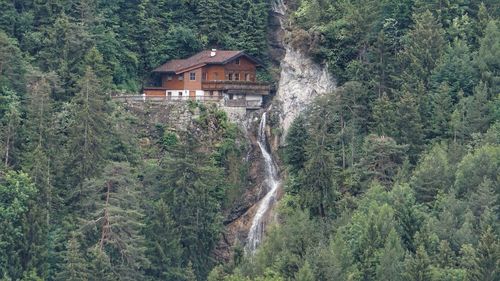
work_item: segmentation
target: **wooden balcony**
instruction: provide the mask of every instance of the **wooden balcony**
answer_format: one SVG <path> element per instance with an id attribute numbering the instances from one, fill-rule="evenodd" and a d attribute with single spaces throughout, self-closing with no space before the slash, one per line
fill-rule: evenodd
<path id="1" fill-rule="evenodd" d="M 270 90 L 270 86 L 268 83 L 247 81 L 229 81 L 216 80 L 212 81 L 202 81 L 202 90 L 209 91 L 226 91 L 247 93 L 249 94 L 268 95 Z"/>
<path id="2" fill-rule="evenodd" d="M 213 102 L 217 103 L 223 98 L 220 96 L 167 96 L 163 95 L 122 95 L 112 96 L 111 98 L 115 100 L 119 100 L 125 102 L 143 102 L 164 103 L 175 102 L 194 101 L 209 102 Z"/>

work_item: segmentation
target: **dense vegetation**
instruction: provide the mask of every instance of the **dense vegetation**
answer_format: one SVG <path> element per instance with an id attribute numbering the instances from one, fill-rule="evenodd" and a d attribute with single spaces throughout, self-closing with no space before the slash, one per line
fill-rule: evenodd
<path id="1" fill-rule="evenodd" d="M 109 94 L 118 91 L 137 91 L 153 67 L 169 59 L 187 56 L 207 47 L 243 49 L 264 60 L 265 56 L 268 1 L 170 0 L 111 1 L 60 1 L 0 0 L 0 280 L 203 280 L 215 263 L 211 254 L 221 235 L 223 213 L 238 196 L 245 179 L 245 167 L 241 162 L 242 145 L 238 131 L 228 120 L 223 112 L 195 104 L 190 104 L 191 110 L 201 113 L 185 133 L 173 130 L 168 124 L 149 124 L 111 101 Z"/>
<path id="2" fill-rule="evenodd" d="M 308 52 L 319 61 L 327 62 L 340 85 L 335 92 L 316 100 L 293 124 L 287 136 L 287 145 L 283 152 L 287 176 L 284 195 L 279 208 L 281 224 L 270 229 L 267 239 L 256 254 L 215 269 L 208 280 L 420 280 L 500 280 L 500 176 L 500 29 L 498 1 L 383 1 L 355 0 L 339 1 L 301 0 L 293 1 L 295 11 L 290 17 L 292 32 L 287 40 L 296 47 Z"/>
<path id="3" fill-rule="evenodd" d="M 211 254 L 221 234 L 223 210 L 231 205 L 245 181 L 238 131 L 220 111 L 195 104 L 190 106 L 201 114 L 184 133 L 159 123 L 149 127 L 108 98 L 112 91 L 135 91 L 147 80 L 150 69 L 168 59 L 186 56 L 205 48 L 238 48 L 265 60 L 268 0 L 219 1 L 211 0 L 60 1 L 0 0 L 0 280 L 206 280 L 348 280 L 499 280 L 500 232 L 499 216 L 500 134 L 500 13 L 498 1 L 344 0 L 289 0 L 291 37 L 285 39 L 323 63 L 327 63 L 339 84 L 338 90 L 314 102 L 292 125 L 283 154 L 286 170 L 285 194 L 279 209 L 281 224 L 270 229 L 265 242 L 254 256 L 242 257 L 239 248 L 230 264 L 216 266 Z"/>

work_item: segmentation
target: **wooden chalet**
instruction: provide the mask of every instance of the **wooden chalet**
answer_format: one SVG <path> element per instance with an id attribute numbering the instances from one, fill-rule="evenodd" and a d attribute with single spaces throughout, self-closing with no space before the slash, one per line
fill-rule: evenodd
<path id="1" fill-rule="evenodd" d="M 258 61 L 242 51 L 232 51 L 212 49 L 200 52 L 186 59 L 176 59 L 169 61 L 153 70 L 161 76 L 161 87 L 145 87 L 142 94 L 147 98 L 159 98 L 173 100 L 223 101 L 224 105 L 250 108 L 261 108 L 263 96 L 269 94 L 270 88 L 269 84 L 256 81 L 256 69 L 260 66 Z"/>

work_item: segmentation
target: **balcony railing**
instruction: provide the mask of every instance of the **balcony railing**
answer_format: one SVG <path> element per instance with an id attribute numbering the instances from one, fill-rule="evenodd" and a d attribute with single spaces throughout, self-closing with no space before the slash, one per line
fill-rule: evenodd
<path id="1" fill-rule="evenodd" d="M 270 86 L 268 83 L 247 81 L 228 81 L 217 80 L 213 81 L 202 81 L 202 89 L 205 90 L 226 91 L 227 90 L 231 91 L 232 90 L 249 92 L 256 93 L 263 95 L 268 95 L 270 90 Z"/>
<path id="2" fill-rule="evenodd" d="M 112 96 L 112 99 L 119 100 L 126 102 L 130 101 L 133 102 L 147 102 L 145 101 L 154 102 L 177 102 L 188 101 L 192 100 L 193 101 L 214 102 L 218 102 L 223 98 L 220 96 L 176 96 L 154 95 L 121 95 L 117 96 Z"/>
<path id="3" fill-rule="evenodd" d="M 261 101 L 253 100 L 238 99 L 235 99 L 231 100 L 226 100 L 224 101 L 224 105 L 228 107 L 245 107 L 248 109 L 256 109 L 261 108 L 262 104 L 261 105 Z"/>

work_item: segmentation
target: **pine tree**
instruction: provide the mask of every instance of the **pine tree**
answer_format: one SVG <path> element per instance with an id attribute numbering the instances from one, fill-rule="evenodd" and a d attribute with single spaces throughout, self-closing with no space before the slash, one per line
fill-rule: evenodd
<path id="1" fill-rule="evenodd" d="M 430 136 L 433 138 L 446 138 L 451 136 L 451 116 L 453 105 L 453 101 L 452 94 L 450 88 L 447 83 L 443 82 L 438 88 L 431 96 L 431 100 L 432 120 L 430 120 L 431 127 L 430 132 Z"/>
<path id="2" fill-rule="evenodd" d="M 476 61 L 481 76 L 481 80 L 486 83 L 487 87 L 493 89 L 498 89 L 500 86 L 500 72 L 499 68 L 500 62 L 500 44 L 498 39 L 500 36 L 500 23 L 492 19 L 488 24 L 484 32 L 484 37 L 480 41 L 480 46 L 478 54 Z"/>
<path id="3" fill-rule="evenodd" d="M 8 276 L 14 280 L 20 279 L 25 271 L 36 270 L 30 267 L 31 260 L 38 258 L 35 245 L 30 241 L 31 235 L 38 236 L 37 229 L 29 223 L 36 223 L 29 220 L 30 214 L 34 206 L 34 201 L 37 195 L 37 190 L 27 174 L 22 172 L 7 171 L 5 174 L 0 174 L 0 276 Z"/>
<path id="4" fill-rule="evenodd" d="M 423 203 L 431 203 L 439 192 L 448 192 L 452 186 L 452 172 L 448 160 L 446 148 L 442 145 L 436 144 L 428 152 L 424 154 L 414 171 L 411 179 L 410 184 L 415 191 L 416 200 Z"/>
<path id="5" fill-rule="evenodd" d="M 460 267 L 466 269 L 466 274 L 467 280 L 473 281 L 477 281 L 482 280 L 480 276 L 479 269 L 480 266 L 478 257 L 475 249 L 472 245 L 468 244 L 463 244 L 460 250 Z"/>
<path id="6" fill-rule="evenodd" d="M 136 280 L 143 277 L 143 268 L 149 264 L 145 254 L 146 246 L 145 238 L 142 232 L 144 225 L 143 221 L 144 215 L 139 205 L 141 196 L 138 184 L 133 171 L 129 164 L 112 162 L 104 168 L 102 176 L 86 182 L 83 188 L 86 198 L 81 198 L 81 205 L 85 211 L 83 215 L 85 223 L 82 230 L 87 237 L 88 244 L 95 248 L 96 255 L 108 256 L 111 271 L 119 275 L 122 280 Z"/>
<path id="7" fill-rule="evenodd" d="M 445 52 L 438 62 L 436 66 L 432 71 L 431 83 L 436 90 L 440 84 L 445 83 L 450 87 L 449 91 L 453 94 L 461 90 L 468 95 L 472 93 L 474 87 L 478 81 L 478 74 L 476 69 L 474 66 L 469 47 L 466 41 L 458 39 L 455 39 L 452 44 L 448 46 Z M 457 97 L 453 95 L 453 100 L 456 101 Z"/>
<path id="8" fill-rule="evenodd" d="M 424 124 L 418 108 L 423 104 L 422 100 L 422 96 L 418 96 L 409 92 L 405 92 L 396 103 L 396 110 L 397 120 L 395 125 L 396 131 L 394 137 L 399 143 L 408 145 L 408 153 L 410 161 L 414 163 L 417 157 L 417 154 L 421 151 L 424 139 Z"/>
<path id="9" fill-rule="evenodd" d="M 84 258 L 81 253 L 80 245 L 77 239 L 73 234 L 70 238 L 67 243 L 66 250 L 64 257 L 63 270 L 57 274 L 57 280 L 80 281 L 84 281 L 88 280 L 88 267 L 86 262 Z"/>
<path id="10" fill-rule="evenodd" d="M 398 235 L 394 229 L 391 229 L 383 247 L 378 254 L 378 259 L 379 263 L 376 269 L 376 280 L 399 281 L 404 280 L 403 275 L 404 270 L 403 263 L 404 257 L 404 253 L 403 249 L 401 245 L 401 241 Z"/>
<path id="11" fill-rule="evenodd" d="M 154 205 L 153 214 L 151 214 L 146 227 L 145 233 L 148 246 L 148 254 L 151 264 L 151 273 L 147 274 L 163 280 L 177 280 L 181 279 L 183 275 L 181 273 L 182 250 L 180 246 L 180 236 L 175 223 L 171 217 L 169 209 L 163 200 L 161 200 Z"/>
<path id="12" fill-rule="evenodd" d="M 197 277 L 206 276 L 212 266 L 211 252 L 219 238 L 222 225 L 220 210 L 223 197 L 222 172 L 220 168 L 216 167 L 204 153 L 197 151 L 197 141 L 189 134 L 185 141 L 172 148 L 170 152 L 162 160 L 164 178 L 161 183 L 162 192 L 161 196 L 170 209 L 170 213 L 178 228 L 180 235 L 180 242 L 183 248 L 183 254 L 182 259 L 184 264 L 191 261 Z"/>
<path id="13" fill-rule="evenodd" d="M 403 164 L 405 147 L 404 145 L 398 145 L 395 140 L 389 137 L 372 135 L 368 135 L 365 139 L 363 147 L 364 155 L 359 164 L 367 177 L 367 181 L 375 180 L 387 187 L 389 187 L 393 181 L 399 168 Z"/>
<path id="14" fill-rule="evenodd" d="M 373 109 L 373 115 L 374 123 L 373 128 L 378 135 L 383 136 L 388 136 L 390 137 L 395 135 L 396 125 L 396 111 L 395 104 L 391 101 L 386 93 L 384 93 L 374 102 Z"/>
<path id="15" fill-rule="evenodd" d="M 425 250 L 421 245 L 417 250 L 414 256 L 407 254 L 407 257 L 405 259 L 405 274 L 406 280 L 415 281 L 424 281 L 431 280 L 430 275 L 430 270 L 431 262 Z"/>
<path id="16" fill-rule="evenodd" d="M 492 231 L 489 227 L 481 236 L 477 250 L 479 269 L 478 276 L 480 276 L 480 280 L 488 281 L 492 281 L 500 279 L 500 244 L 499 240 Z"/>
<path id="17" fill-rule="evenodd" d="M 295 279 L 297 281 L 312 281 L 316 280 L 313 273 L 312 269 L 308 262 L 306 261 L 296 274 Z"/>
<path id="18" fill-rule="evenodd" d="M 89 268 L 89 281 L 111 281 L 116 280 L 121 277 L 119 275 L 117 276 L 113 271 L 109 256 L 105 252 L 100 250 L 98 246 L 95 246 L 90 249 L 90 254 L 91 260 Z M 129 276 L 124 275 L 122 279 L 126 281 Z"/>
<path id="19" fill-rule="evenodd" d="M 68 132 L 68 150 L 72 152 L 71 156 L 66 165 L 69 185 L 77 188 L 75 197 L 79 197 L 81 192 L 81 185 L 83 181 L 97 174 L 104 160 L 106 138 L 108 133 L 107 128 L 110 128 L 109 121 L 107 99 L 102 90 L 100 81 L 90 67 L 88 67 L 84 77 L 79 82 L 80 90 L 72 101 L 71 123 Z"/>
<path id="20" fill-rule="evenodd" d="M 8 89 L 20 93 L 24 93 L 25 89 L 25 84 L 26 63 L 23 58 L 21 51 L 16 40 L 11 38 L 0 29 L 0 60 L 1 64 L 0 71 L 0 91 L 5 91 Z"/>
<path id="21" fill-rule="evenodd" d="M 444 49 L 445 44 L 444 37 L 444 31 L 441 25 L 435 18 L 429 10 L 423 12 L 414 14 L 413 17 L 415 24 L 413 28 L 407 33 L 404 39 L 404 49 L 401 55 L 402 64 L 407 66 L 403 72 L 401 77 L 406 85 L 405 89 L 411 91 L 417 89 L 419 80 L 424 82 L 424 87 L 428 88 L 429 84 L 429 79 L 432 71 L 437 64 L 440 57 Z"/>
<path id="22" fill-rule="evenodd" d="M 0 100 L 2 101 L 0 105 L 0 137 L 1 145 L 0 150 L 1 154 L 2 164 L 6 170 L 20 159 L 16 159 L 16 146 L 19 136 L 19 127 L 22 121 L 21 114 L 22 114 L 20 100 L 18 94 L 6 88 L 0 89 Z"/>
<path id="23" fill-rule="evenodd" d="M 307 160 L 305 148 L 307 141 L 308 137 L 308 133 L 306 129 L 305 117 L 298 116 L 293 122 L 286 137 L 286 141 L 287 145 L 285 149 L 286 162 L 289 167 L 291 173 L 296 174 L 303 168 L 306 161 Z"/>

